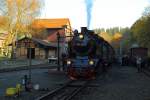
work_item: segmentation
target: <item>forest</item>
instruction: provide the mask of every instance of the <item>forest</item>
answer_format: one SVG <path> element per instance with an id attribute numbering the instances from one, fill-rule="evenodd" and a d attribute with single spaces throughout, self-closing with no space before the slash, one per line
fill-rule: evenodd
<path id="1" fill-rule="evenodd" d="M 94 29 L 97 34 L 103 37 L 103 38 L 111 43 L 115 49 L 119 49 L 121 44 L 124 53 L 127 53 L 128 49 L 134 46 L 146 47 L 146 48 L 150 49 L 150 41 L 149 43 L 150 39 L 150 6 L 149 6 L 145 8 L 141 17 L 135 21 L 135 23 L 130 27 L 123 28 L 121 27 L 115 27 L 106 29 L 102 28 L 100 28 Z"/>

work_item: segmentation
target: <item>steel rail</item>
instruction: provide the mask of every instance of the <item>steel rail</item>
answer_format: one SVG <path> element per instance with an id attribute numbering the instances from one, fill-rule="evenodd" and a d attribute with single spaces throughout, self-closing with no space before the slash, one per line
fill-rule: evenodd
<path id="1" fill-rule="evenodd" d="M 67 96 L 64 100 L 70 100 L 75 96 L 81 91 L 88 85 L 89 81 L 86 81 L 82 86 L 74 90 L 71 95 Z"/>
<path id="2" fill-rule="evenodd" d="M 48 96 L 53 95 L 59 91 L 66 87 L 71 83 L 74 82 L 72 80 L 66 83 L 66 84 L 61 87 L 55 89 L 41 96 L 34 100 L 43 100 L 47 98 Z"/>
<path id="3" fill-rule="evenodd" d="M 141 70 L 146 76 L 150 77 L 150 69 L 146 68 L 142 68 Z"/>
<path id="4" fill-rule="evenodd" d="M 76 87 L 73 86 L 72 88 L 72 85 L 69 85 L 73 83 L 71 82 L 78 82 L 76 81 L 71 81 L 69 82 L 68 82 L 63 86 L 54 90 L 49 92 L 45 94 L 40 97 L 39 97 L 36 99 L 34 100 L 53 100 L 55 95 L 56 97 L 56 98 L 60 96 L 62 97 L 58 99 L 55 100 L 70 100 L 76 95 L 83 89 L 86 87 L 89 82 L 90 81 L 84 81 L 84 83 L 83 84 Z M 65 91 L 63 90 L 67 90 L 68 89 L 69 91 Z M 69 90 L 69 89 L 73 89 L 71 90 Z M 62 91 L 64 92 L 61 92 Z"/>

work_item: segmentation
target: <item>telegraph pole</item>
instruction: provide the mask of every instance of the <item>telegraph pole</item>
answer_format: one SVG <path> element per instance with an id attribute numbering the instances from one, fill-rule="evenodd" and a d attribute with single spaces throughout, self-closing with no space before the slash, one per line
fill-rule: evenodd
<path id="1" fill-rule="evenodd" d="M 60 71 L 60 35 L 58 31 L 57 36 L 57 70 Z"/>
<path id="2" fill-rule="evenodd" d="M 32 63 L 31 52 L 31 40 L 29 40 L 29 80 L 31 84 L 31 67 Z"/>

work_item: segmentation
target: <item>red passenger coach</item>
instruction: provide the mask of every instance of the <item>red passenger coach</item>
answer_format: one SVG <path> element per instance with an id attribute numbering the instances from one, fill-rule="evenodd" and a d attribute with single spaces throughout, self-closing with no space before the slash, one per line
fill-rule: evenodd
<path id="1" fill-rule="evenodd" d="M 146 60 L 148 57 L 148 48 L 142 47 L 132 47 L 134 48 L 130 48 L 130 63 L 136 65 L 136 58 L 139 57 L 143 59 L 141 60 Z"/>

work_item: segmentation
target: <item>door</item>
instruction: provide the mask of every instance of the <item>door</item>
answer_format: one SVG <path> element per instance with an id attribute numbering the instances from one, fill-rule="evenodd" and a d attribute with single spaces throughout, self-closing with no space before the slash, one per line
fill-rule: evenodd
<path id="1" fill-rule="evenodd" d="M 27 48 L 27 57 L 29 60 L 30 57 L 30 53 L 31 55 L 31 59 L 34 59 L 35 57 L 35 48 Z M 30 52 L 31 50 L 31 54 Z"/>

